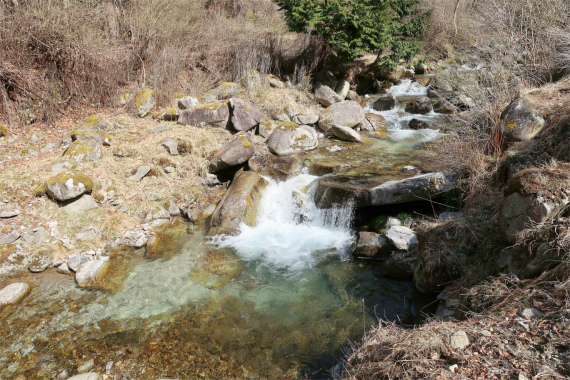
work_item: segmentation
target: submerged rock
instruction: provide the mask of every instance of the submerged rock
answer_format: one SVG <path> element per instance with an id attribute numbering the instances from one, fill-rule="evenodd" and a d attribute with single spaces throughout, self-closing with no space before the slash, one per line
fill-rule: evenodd
<path id="1" fill-rule="evenodd" d="M 103 259 L 90 261 L 80 266 L 76 273 L 75 278 L 76 282 L 79 287 L 94 287 L 98 285 L 101 279 L 102 275 L 109 264 L 110 264 L 108 258 Z"/>
<path id="2" fill-rule="evenodd" d="M 284 156 L 303 151 L 315 149 L 318 145 L 318 134 L 314 129 L 308 126 L 299 126 L 298 124 L 291 122 L 286 122 L 279 125 L 270 135 L 266 142 L 270 152 L 279 156 Z"/>
<path id="3" fill-rule="evenodd" d="M 98 373 L 94 372 L 89 372 L 91 373 L 86 373 L 73 376 L 67 379 L 68 380 L 101 380 L 101 376 Z"/>
<path id="4" fill-rule="evenodd" d="M 8 285 L 0 290 L 0 308 L 8 305 L 12 305 L 18 302 L 25 297 L 28 293 L 30 289 L 30 285 L 25 282 L 16 282 Z"/>
<path id="5" fill-rule="evenodd" d="M 248 161 L 253 156 L 254 152 L 253 142 L 250 136 L 244 132 L 240 132 L 234 136 L 210 162 L 209 167 L 209 171 L 213 173 L 235 166 L 240 165 Z"/>
<path id="6" fill-rule="evenodd" d="M 269 183 L 255 172 L 249 172 L 239 171 L 236 175 L 232 183 L 215 209 L 210 220 L 210 234 L 235 234 L 239 229 L 241 223 L 251 226 L 255 226 L 257 222 L 257 216 L 258 206 L 262 196 L 262 191 Z"/>

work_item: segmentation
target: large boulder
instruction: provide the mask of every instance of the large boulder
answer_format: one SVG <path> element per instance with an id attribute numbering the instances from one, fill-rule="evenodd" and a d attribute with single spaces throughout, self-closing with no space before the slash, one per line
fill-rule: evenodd
<path id="1" fill-rule="evenodd" d="M 240 165 L 248 161 L 254 155 L 254 149 L 253 142 L 250 136 L 244 132 L 240 132 L 234 136 L 210 162 L 209 167 L 209 171 L 214 173 L 234 166 Z"/>
<path id="2" fill-rule="evenodd" d="M 304 125 L 300 126 L 298 124 L 291 122 L 284 122 L 277 127 L 270 135 L 266 142 L 270 152 L 279 156 L 284 156 L 303 151 L 315 149 L 318 145 L 318 134 L 313 128 Z"/>
<path id="3" fill-rule="evenodd" d="M 179 124 L 196 126 L 197 127 L 202 127 L 209 126 L 223 128 L 227 127 L 230 115 L 227 103 L 217 103 L 215 104 L 197 107 L 193 109 L 183 111 L 179 116 L 178 121 Z"/>
<path id="4" fill-rule="evenodd" d="M 385 111 L 390 110 L 396 106 L 397 102 L 396 98 L 392 93 L 389 93 L 381 95 L 374 101 L 373 106 L 373 108 L 378 111 Z"/>
<path id="5" fill-rule="evenodd" d="M 239 88 L 238 84 L 230 82 L 222 82 L 217 88 L 207 91 L 202 97 L 202 102 L 213 102 L 217 100 L 221 100 L 228 99 L 237 94 L 238 88 Z"/>
<path id="6" fill-rule="evenodd" d="M 341 101 L 343 102 L 336 103 L 328 107 L 321 116 L 319 123 L 319 127 L 323 132 L 327 132 L 333 125 L 337 125 L 350 128 L 354 128 L 365 120 L 365 110 L 357 102 L 351 101 Z"/>
<path id="7" fill-rule="evenodd" d="M 529 99 L 523 97 L 517 99 L 511 103 L 501 116 L 501 129 L 507 141 L 511 142 L 522 141 L 526 141 L 531 139 L 539 133 L 545 127 L 545 121 L 541 116 L 537 115 L 534 109 L 529 103 Z"/>
<path id="8" fill-rule="evenodd" d="M 348 198 L 357 207 L 363 207 L 405 203 L 436 198 L 452 188 L 453 184 L 452 177 L 439 172 L 414 176 L 400 180 L 387 181 L 381 176 L 370 176 L 366 177 L 358 176 L 334 175 L 317 179 L 317 187 L 314 195 L 315 203 L 322 208 L 329 208 L 336 204 L 345 203 Z"/>
<path id="9" fill-rule="evenodd" d="M 317 83 L 315 87 L 315 97 L 323 106 L 327 107 L 335 103 L 343 101 L 345 99 L 340 96 L 331 88 L 321 83 Z"/>
<path id="10" fill-rule="evenodd" d="M 241 223 L 251 226 L 255 226 L 257 222 L 257 213 L 263 190 L 268 184 L 266 180 L 258 174 L 254 172 L 239 171 L 234 178 L 232 183 L 215 209 L 210 220 L 210 234 L 234 234 L 238 232 Z"/>
<path id="11" fill-rule="evenodd" d="M 102 152 L 101 145 L 94 141 L 76 140 L 64 151 L 63 157 L 66 157 L 72 159 L 76 162 L 89 161 L 95 161 L 101 158 Z"/>
<path id="12" fill-rule="evenodd" d="M 416 114 L 426 114 L 432 111 L 433 109 L 430 98 L 426 96 L 422 96 L 407 103 L 405 107 L 405 111 L 409 113 Z"/>
<path id="13" fill-rule="evenodd" d="M 143 89 L 136 93 L 135 98 L 135 105 L 137 112 L 137 116 L 143 118 L 150 114 L 151 110 L 156 106 L 156 94 L 154 90 L 150 89 Z"/>
<path id="14" fill-rule="evenodd" d="M 48 179 L 45 184 L 45 192 L 52 198 L 59 201 L 65 201 L 76 198 L 82 194 L 91 192 L 93 187 L 93 182 L 89 177 L 79 170 L 66 170 Z"/>
<path id="15" fill-rule="evenodd" d="M 238 131 L 247 131 L 255 127 L 260 123 L 261 119 L 261 115 L 257 108 L 250 103 L 247 103 L 241 99 L 237 98 L 230 98 L 229 103 L 231 110 L 231 124 L 234 129 Z"/>

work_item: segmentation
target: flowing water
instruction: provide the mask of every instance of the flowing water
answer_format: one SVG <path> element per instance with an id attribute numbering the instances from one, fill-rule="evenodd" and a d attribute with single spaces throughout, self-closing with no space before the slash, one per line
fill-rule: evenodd
<path id="1" fill-rule="evenodd" d="M 94 370 L 104 374 L 107 363 L 114 362 L 109 372 L 115 378 L 127 374 L 129 379 L 191 378 L 331 378 L 330 370 L 342 357 L 343 350 L 360 337 L 365 329 L 377 322 L 379 318 L 414 324 L 422 318 L 421 310 L 429 301 L 415 290 L 410 281 L 390 279 L 374 261 L 354 261 L 350 254 L 355 238 L 351 207 L 338 206 L 325 210 L 317 208 L 313 201 L 316 176 L 304 173 L 283 182 L 272 181 L 264 191 L 256 227 L 242 225 L 238 236 L 207 237 L 197 228 L 183 231 L 185 243 L 177 253 L 165 259 L 148 260 L 142 251 L 110 258 L 120 271 L 121 285 L 113 293 L 74 288 L 72 278 L 49 271 L 22 279 L 34 283 L 34 289 L 24 301 L 1 315 L 0 379 L 53 379 L 63 369 L 75 375 L 77 366 L 90 359 L 96 360 Z M 391 148 L 394 157 L 407 150 L 408 156 L 380 165 L 362 153 L 356 154 L 360 164 L 378 173 L 391 169 L 396 161 L 403 164 L 417 143 L 437 138 L 439 132 L 435 129 L 420 135 L 415 131 L 404 134 L 400 108 L 383 113 L 390 125 L 390 139 L 374 140 L 365 151 L 374 156 Z M 392 89 L 400 96 L 418 95 L 423 89 L 411 83 Z M 427 114 L 422 119 L 434 122 L 440 116 Z"/>

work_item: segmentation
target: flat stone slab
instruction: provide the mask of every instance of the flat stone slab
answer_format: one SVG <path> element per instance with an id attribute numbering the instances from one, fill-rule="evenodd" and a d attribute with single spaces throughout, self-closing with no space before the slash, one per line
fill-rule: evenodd
<path id="1" fill-rule="evenodd" d="M 139 181 L 150 172 L 151 168 L 151 167 L 147 165 L 142 165 L 144 166 L 139 166 L 136 171 L 136 173 L 129 177 L 128 178 L 129 180 L 137 182 Z"/>
<path id="2" fill-rule="evenodd" d="M 77 200 L 64 206 L 63 209 L 68 215 L 74 215 L 84 211 L 87 211 L 92 209 L 98 207 L 98 206 L 94 198 L 88 195 L 85 195 Z"/>
<path id="3" fill-rule="evenodd" d="M 6 245 L 14 243 L 14 242 L 20 238 L 21 234 L 20 232 L 16 231 L 11 231 L 11 232 L 4 234 L 0 234 L 0 246 L 2 245 Z"/>
<path id="4" fill-rule="evenodd" d="M 0 307 L 14 304 L 18 302 L 23 298 L 24 298 L 30 288 L 30 284 L 23 282 L 19 282 L 17 283 L 13 283 L 3 288 L 0 292 Z"/>
<path id="5" fill-rule="evenodd" d="M 11 211 L 4 211 L 0 212 L 0 218 L 12 218 L 17 216 L 20 214 L 19 210 L 15 210 Z"/>

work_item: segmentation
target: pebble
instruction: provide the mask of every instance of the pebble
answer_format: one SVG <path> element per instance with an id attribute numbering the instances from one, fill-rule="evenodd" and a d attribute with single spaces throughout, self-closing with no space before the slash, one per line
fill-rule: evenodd
<path id="1" fill-rule="evenodd" d="M 451 347 L 457 349 L 461 350 L 467 347 L 470 343 L 466 333 L 461 330 L 456 332 L 452 335 L 450 339 Z"/>
<path id="2" fill-rule="evenodd" d="M 94 360 L 92 359 L 83 364 L 79 367 L 78 367 L 77 371 L 79 374 L 83 374 L 89 372 L 94 366 Z"/>
<path id="3" fill-rule="evenodd" d="M 534 308 L 527 308 L 523 310 L 521 314 L 522 317 L 528 319 L 538 318 L 542 316 L 542 313 L 538 310 Z"/>
<path id="4" fill-rule="evenodd" d="M 109 376 L 112 369 L 114 363 L 112 362 L 114 361 L 110 361 L 106 364 L 105 369 L 105 373 Z"/>

